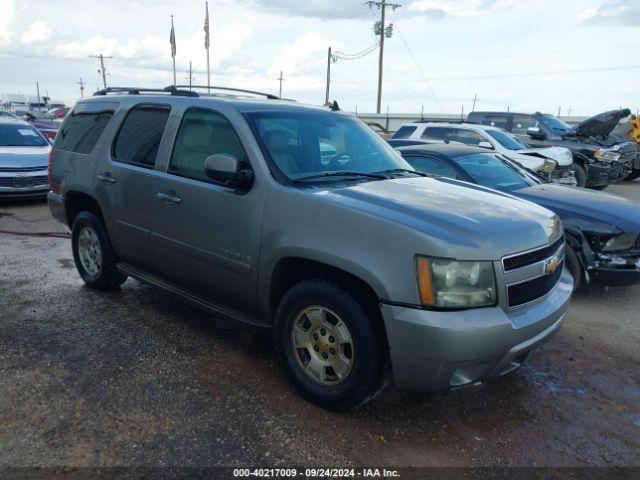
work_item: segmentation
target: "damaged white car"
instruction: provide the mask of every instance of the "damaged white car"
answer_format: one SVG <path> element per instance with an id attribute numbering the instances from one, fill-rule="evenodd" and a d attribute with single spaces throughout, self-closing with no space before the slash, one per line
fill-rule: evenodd
<path id="1" fill-rule="evenodd" d="M 393 141 L 400 139 L 431 140 L 450 142 L 458 142 L 468 145 L 482 147 L 502 154 L 526 168 L 541 175 L 546 179 L 552 182 L 576 187 L 577 183 L 573 167 L 573 158 L 569 149 L 562 147 L 553 147 L 533 149 L 505 130 L 492 126 L 461 123 L 416 122 L 402 125 L 395 133 L 389 143 L 394 145 Z"/>

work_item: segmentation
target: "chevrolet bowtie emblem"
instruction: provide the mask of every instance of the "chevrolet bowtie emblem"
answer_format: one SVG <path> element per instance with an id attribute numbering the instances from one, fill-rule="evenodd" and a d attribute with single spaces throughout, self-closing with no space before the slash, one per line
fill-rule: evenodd
<path id="1" fill-rule="evenodd" d="M 556 255 L 546 262 L 545 268 L 545 272 L 546 274 L 550 274 L 554 273 L 557 269 L 559 265 L 559 261 Z"/>

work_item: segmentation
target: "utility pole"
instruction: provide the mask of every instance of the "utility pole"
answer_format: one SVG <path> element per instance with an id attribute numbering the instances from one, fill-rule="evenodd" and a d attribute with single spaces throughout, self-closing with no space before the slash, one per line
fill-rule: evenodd
<path id="1" fill-rule="evenodd" d="M 105 56 L 102 54 L 98 54 L 100 55 L 91 55 L 90 58 L 96 58 L 100 60 L 100 63 L 101 67 L 98 71 L 102 76 L 103 81 L 103 85 L 106 90 L 107 87 L 106 76 L 107 74 L 106 69 L 104 63 L 104 59 L 110 59 L 114 57 L 110 56 Z"/>
<path id="2" fill-rule="evenodd" d="M 284 72 L 280 71 L 280 75 L 278 79 L 279 81 L 279 98 L 282 98 L 282 83 L 284 79 L 283 78 L 283 73 Z"/>
<path id="3" fill-rule="evenodd" d="M 189 64 L 189 72 L 186 78 L 188 80 L 189 84 L 189 90 L 193 89 L 192 88 L 193 75 L 192 66 L 192 61 L 190 61 Z"/>
<path id="4" fill-rule="evenodd" d="M 85 81 L 84 83 L 81 77 L 79 82 L 77 82 L 80 86 L 81 99 L 82 98 L 84 97 L 84 89 Z"/>
<path id="5" fill-rule="evenodd" d="M 382 88 L 383 68 L 384 44 L 384 37 L 391 38 L 393 25 L 391 23 L 387 28 L 385 25 L 386 7 L 390 7 L 394 10 L 402 5 L 388 2 L 385 0 L 379 1 L 370 1 L 366 2 L 370 8 L 375 5 L 377 6 L 381 13 L 381 18 L 380 23 L 376 22 L 375 33 L 380 36 L 379 49 L 378 81 L 376 111 L 379 115 L 381 111 L 381 102 Z"/>
<path id="6" fill-rule="evenodd" d="M 472 112 L 475 111 L 475 108 L 477 100 L 477 94 L 475 94 L 473 100 L 472 110 L 471 110 Z"/>
<path id="7" fill-rule="evenodd" d="M 37 90 L 37 99 L 38 109 L 40 106 L 40 102 L 41 100 L 39 88 L 39 82 L 36 82 Z"/>
<path id="8" fill-rule="evenodd" d="M 327 69 L 326 88 L 325 101 L 325 105 L 329 105 L 330 82 L 330 72 L 332 57 L 332 51 L 331 47 L 328 47 L 327 64 Z"/>

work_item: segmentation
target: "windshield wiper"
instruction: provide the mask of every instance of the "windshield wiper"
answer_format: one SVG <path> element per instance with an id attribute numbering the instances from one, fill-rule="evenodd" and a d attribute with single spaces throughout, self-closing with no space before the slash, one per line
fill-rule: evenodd
<path id="1" fill-rule="evenodd" d="M 360 176 L 377 179 L 383 180 L 388 179 L 388 177 L 379 173 L 373 173 L 350 171 L 341 171 L 337 172 L 328 172 L 321 174 L 316 174 L 305 176 L 299 177 L 293 180 L 296 184 L 308 180 L 320 178 L 334 177 L 353 176 Z"/>
<path id="2" fill-rule="evenodd" d="M 381 171 L 377 171 L 373 173 L 375 173 L 384 174 L 402 172 L 412 173 L 413 174 L 424 177 L 433 177 L 434 175 L 414 170 L 400 168 L 396 168 L 394 169 L 389 169 Z"/>

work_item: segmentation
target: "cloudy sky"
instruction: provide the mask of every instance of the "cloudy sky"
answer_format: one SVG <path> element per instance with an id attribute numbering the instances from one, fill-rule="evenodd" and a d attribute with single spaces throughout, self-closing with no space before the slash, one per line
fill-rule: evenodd
<path id="1" fill-rule="evenodd" d="M 395 26 L 393 37 L 385 42 L 385 64 L 382 107 L 392 112 L 421 112 L 457 112 L 470 109 L 475 94 L 478 109 L 540 110 L 585 115 L 623 106 L 640 109 L 640 7 L 637 0 L 396 0 L 404 5 L 387 16 Z M 35 95 L 36 83 L 51 96 L 71 103 L 79 97 L 79 78 L 87 82 L 87 94 L 99 87 L 98 62 L 88 56 L 100 53 L 114 57 L 107 60 L 108 84 L 163 87 L 172 83 L 169 37 L 171 13 L 175 16 L 178 82 L 185 82 L 189 61 L 193 62 L 195 83 L 206 84 L 206 59 L 203 44 L 204 0 L 0 0 L 0 92 L 19 92 Z M 380 13 L 362 4 L 363 0 L 210 0 L 212 36 L 211 45 L 213 84 L 277 92 L 279 71 L 284 71 L 283 96 L 315 104 L 324 102 L 327 46 L 349 55 L 360 52 L 375 44 L 373 25 Z M 338 60 L 332 67 L 331 96 L 346 110 L 375 111 L 378 50 L 358 60 Z"/>

